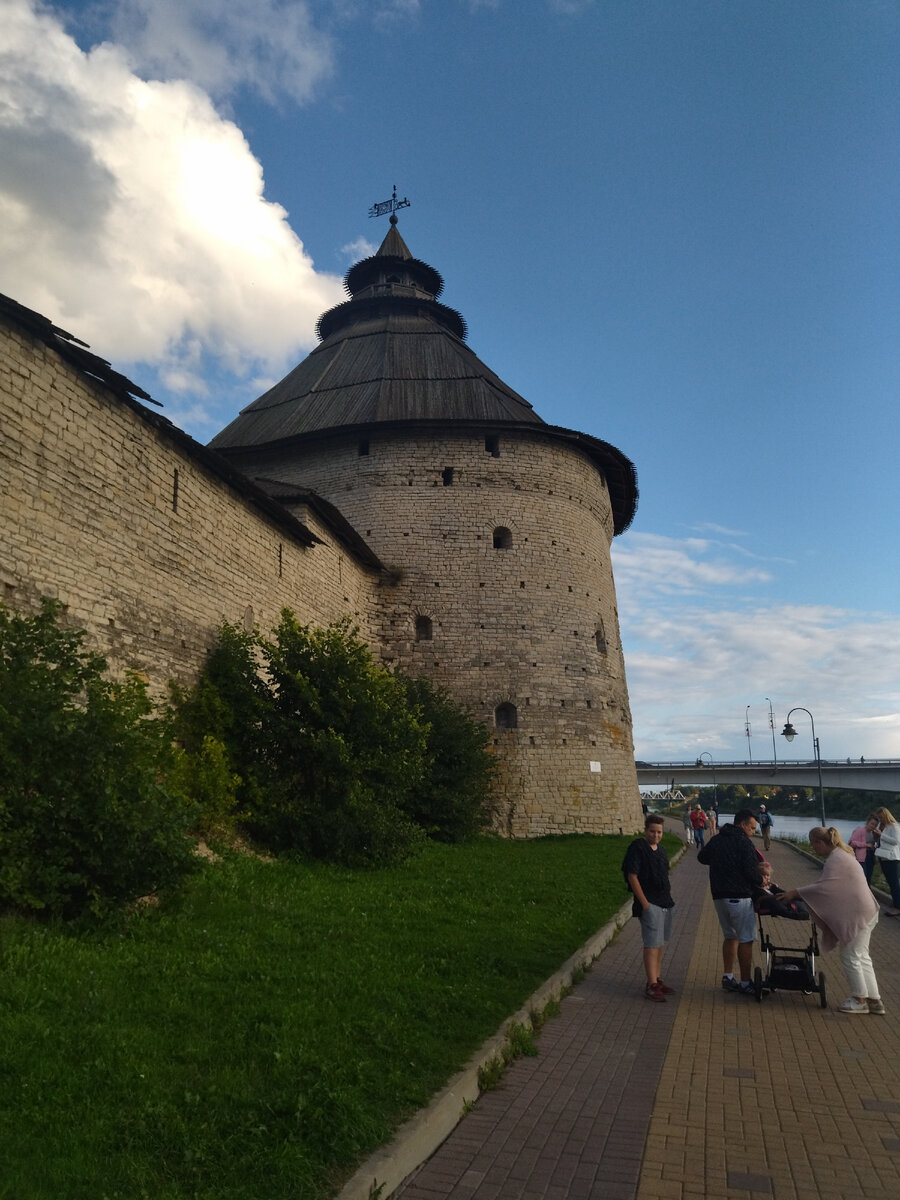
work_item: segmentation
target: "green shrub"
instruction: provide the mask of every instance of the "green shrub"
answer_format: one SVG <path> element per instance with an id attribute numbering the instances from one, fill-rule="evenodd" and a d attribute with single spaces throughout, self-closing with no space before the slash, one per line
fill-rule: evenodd
<path id="1" fill-rule="evenodd" d="M 290 610 L 284 609 L 273 641 L 262 642 L 273 706 L 264 723 L 264 785 L 250 828 L 276 850 L 294 847 L 314 856 L 347 865 L 384 865 L 402 860 L 422 839 L 422 832 L 405 810 L 413 790 L 420 786 L 425 772 L 426 732 L 417 712 L 408 705 L 404 685 L 376 662 L 348 618 L 325 627 L 301 626 Z"/>
<path id="2" fill-rule="evenodd" d="M 460 842 L 469 840 L 489 826 L 493 812 L 492 786 L 496 762 L 489 750 L 490 734 L 488 727 L 460 707 L 445 690 L 422 677 L 402 679 L 408 701 L 420 711 L 427 726 L 426 764 L 422 785 L 413 791 L 406 805 L 407 814 L 435 841 Z"/>
<path id="3" fill-rule="evenodd" d="M 226 749 L 228 775 L 240 777 L 234 790 L 232 820 L 256 807 L 263 770 L 263 729 L 271 708 L 272 698 L 266 682 L 258 673 L 262 657 L 258 632 L 248 633 L 239 627 L 223 621 L 198 682 L 190 690 L 171 685 L 173 732 L 178 742 L 189 756 L 202 756 L 205 737 L 211 736 Z M 224 816 L 224 796 L 219 808 Z"/>
<path id="4" fill-rule="evenodd" d="M 192 847 L 185 835 L 193 816 L 192 810 L 160 783 L 171 767 L 169 723 L 156 718 L 143 681 L 132 675 L 117 683 L 105 680 L 105 659 L 83 648 L 84 632 L 59 626 L 60 604 L 45 599 L 39 614 L 31 617 L 13 615 L 0 605 L 0 903 L 19 909 L 71 915 L 87 911 L 94 913 L 158 890 L 183 876 L 193 864 Z"/>
<path id="5" fill-rule="evenodd" d="M 241 815 L 238 807 L 237 792 L 242 782 L 240 776 L 233 773 L 228 752 L 222 742 L 212 735 L 205 735 L 196 751 L 177 747 L 173 750 L 173 767 L 166 781 L 169 788 L 186 797 L 195 808 L 194 831 L 205 836 L 213 833 L 226 834 L 233 832 L 237 818 Z"/>
<path id="6" fill-rule="evenodd" d="M 449 843 L 467 840 L 490 824 L 493 767 L 488 730 L 429 681 L 396 675 L 378 664 L 348 617 L 325 627 L 301 626 L 287 608 L 269 640 L 224 623 L 198 685 L 188 690 L 172 689 L 173 727 L 185 755 L 179 781 L 207 815 L 226 825 L 229 814 L 270 850 L 295 852 L 346 865 L 385 865 L 403 860 L 426 836 Z M 220 760 L 213 764 L 203 743 L 210 736 L 223 748 Z"/>

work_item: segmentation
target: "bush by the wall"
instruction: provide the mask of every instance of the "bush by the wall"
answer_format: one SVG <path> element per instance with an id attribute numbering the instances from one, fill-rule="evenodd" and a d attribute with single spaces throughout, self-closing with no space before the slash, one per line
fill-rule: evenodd
<path id="1" fill-rule="evenodd" d="M 402 683 L 376 662 L 348 618 L 325 627 L 301 626 L 290 611 L 284 609 L 272 640 L 262 642 L 272 703 L 264 724 L 264 787 L 250 827 L 276 849 L 295 847 L 314 856 L 350 865 L 388 864 L 404 858 L 422 838 L 422 832 L 405 808 L 413 790 L 420 786 L 425 771 L 426 733 L 417 711 L 409 706 Z"/>
<path id="2" fill-rule="evenodd" d="M 0 903 L 19 909 L 71 915 L 129 901 L 171 884 L 191 869 L 194 859 L 186 833 L 195 815 L 181 796 L 170 793 L 162 782 L 171 767 L 171 739 L 166 721 L 156 719 L 143 682 L 133 675 L 116 683 L 105 679 L 106 662 L 83 647 L 84 632 L 59 625 L 60 604 L 46 599 L 35 616 L 14 615 L 0 605 Z"/>
<path id="3" fill-rule="evenodd" d="M 494 811 L 493 782 L 496 762 L 488 748 L 491 736 L 488 727 L 458 705 L 448 693 L 425 677 L 402 679 L 409 703 L 419 710 L 427 727 L 426 761 L 425 774 L 420 786 L 413 790 L 406 804 L 406 812 L 434 840 L 452 843 L 466 841 L 483 831 L 490 823 Z"/>

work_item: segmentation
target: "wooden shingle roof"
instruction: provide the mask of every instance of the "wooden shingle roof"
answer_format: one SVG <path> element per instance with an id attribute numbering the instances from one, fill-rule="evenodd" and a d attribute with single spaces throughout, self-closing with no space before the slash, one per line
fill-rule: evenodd
<path id="1" fill-rule="evenodd" d="M 633 464 L 615 448 L 595 439 L 547 425 L 527 401 L 505 383 L 466 345 L 466 325 L 460 314 L 437 301 L 444 284 L 437 270 L 413 257 L 397 230 L 394 215 L 390 231 L 376 254 L 352 266 L 344 281 L 351 298 L 321 316 L 318 327 L 321 343 L 296 368 L 246 408 L 209 443 L 211 448 L 239 461 L 243 452 L 282 445 L 342 430 L 427 423 L 490 424 L 498 430 L 530 426 L 558 439 L 562 437 L 588 451 L 609 481 L 617 533 L 628 527 L 636 508 L 637 488 Z"/>

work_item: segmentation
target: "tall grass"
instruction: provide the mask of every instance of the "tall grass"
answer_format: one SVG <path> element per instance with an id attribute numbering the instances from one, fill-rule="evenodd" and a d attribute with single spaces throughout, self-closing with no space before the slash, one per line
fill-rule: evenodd
<path id="1" fill-rule="evenodd" d="M 232 852 L 191 880 L 177 905 L 143 909 L 102 928 L 78 932 L 7 917 L 0 926 L 0 1197 L 9 1200 L 311 1200 L 330 1195 L 351 1167 L 430 1097 L 508 1015 L 627 899 L 619 867 L 628 839 L 582 836 L 523 842 L 484 839 L 468 846 L 430 845 L 404 867 L 366 872 L 261 860 Z"/>

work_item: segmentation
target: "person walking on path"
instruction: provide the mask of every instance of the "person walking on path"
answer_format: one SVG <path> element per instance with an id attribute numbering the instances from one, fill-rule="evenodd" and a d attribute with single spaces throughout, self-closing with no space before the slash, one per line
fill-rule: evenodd
<path id="1" fill-rule="evenodd" d="M 872 876 L 875 862 L 875 853 L 879 840 L 878 828 L 879 824 L 878 816 L 871 814 L 866 820 L 865 825 L 857 827 L 852 831 L 849 841 L 850 847 L 854 850 L 856 858 L 862 866 L 867 884 L 871 885 Z"/>
<path id="2" fill-rule="evenodd" d="M 770 834 L 773 824 L 773 820 L 765 805 L 761 804 L 759 808 L 758 818 L 758 822 L 762 835 L 765 851 L 770 850 Z"/>
<path id="3" fill-rule="evenodd" d="M 665 1002 L 667 995 L 673 994 L 674 989 L 663 982 L 660 976 L 664 947 L 671 937 L 673 899 L 670 890 L 668 857 L 660 843 L 664 828 L 663 817 L 652 813 L 645 818 L 644 836 L 635 840 L 627 850 L 621 867 L 634 898 L 632 913 L 641 920 L 643 959 L 646 976 L 645 996 L 656 1002 Z"/>
<path id="4" fill-rule="evenodd" d="M 743 809 L 735 813 L 734 822 L 723 825 L 718 833 L 698 854 L 698 861 L 710 867 L 710 888 L 723 937 L 722 949 L 723 971 L 721 986 L 725 991 L 738 991 L 747 995 L 755 995 L 751 977 L 753 944 L 756 938 L 756 920 L 752 898 L 759 882 L 757 863 L 761 860 L 751 841 L 757 822 L 753 810 Z M 740 984 L 734 977 L 735 958 L 739 966 Z"/>
<path id="5" fill-rule="evenodd" d="M 875 855 L 880 864 L 891 893 L 893 908 L 886 908 L 885 915 L 892 917 L 900 916 L 900 852 L 900 826 L 887 808 L 882 807 L 876 810 L 874 814 L 879 820 L 879 844 L 875 851 Z"/>
<path id="6" fill-rule="evenodd" d="M 690 846 L 694 845 L 694 827 L 691 822 L 691 808 L 690 804 L 685 809 L 682 818 L 682 823 L 684 827 L 684 838 L 686 845 Z"/>
<path id="7" fill-rule="evenodd" d="M 704 845 L 704 836 L 707 823 L 706 815 L 698 802 L 690 814 L 690 819 L 695 843 L 701 850 Z"/>
<path id="8" fill-rule="evenodd" d="M 837 947 L 852 993 L 838 1009 L 841 1013 L 883 1015 L 885 1011 L 869 951 L 869 942 L 879 916 L 879 907 L 855 861 L 853 851 L 845 845 L 837 828 L 814 827 L 808 835 L 813 852 L 826 860 L 820 880 L 780 894 L 779 900 L 786 902 L 799 898 L 804 901 L 822 935 L 823 953 Z"/>

